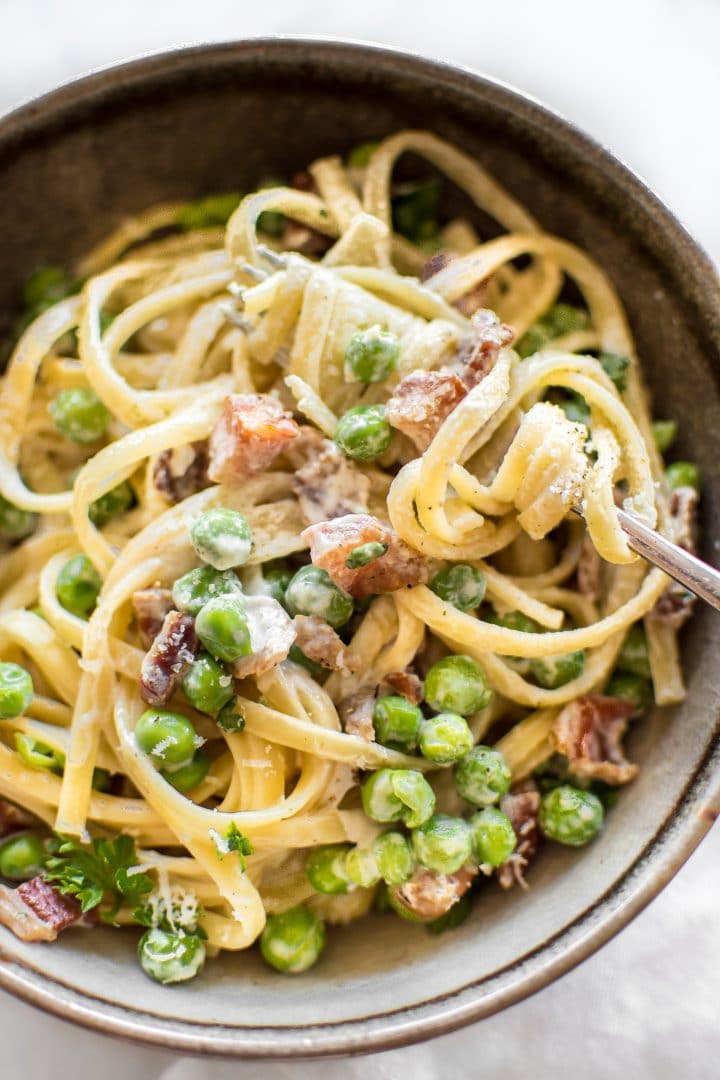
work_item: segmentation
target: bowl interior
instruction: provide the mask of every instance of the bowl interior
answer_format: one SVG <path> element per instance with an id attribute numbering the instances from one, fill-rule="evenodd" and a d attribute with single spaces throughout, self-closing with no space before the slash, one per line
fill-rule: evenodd
<path id="1" fill-rule="evenodd" d="M 705 557 L 714 560 L 719 508 L 718 341 L 716 284 L 701 253 L 629 173 L 567 125 L 495 84 L 398 54 L 330 44 L 278 42 L 190 51 L 103 73 L 29 107 L 0 124 L 0 332 L 10 326 L 22 279 L 40 263 L 72 261 L 126 214 L 163 199 L 252 186 L 267 176 L 289 174 L 319 155 L 346 151 L 358 142 L 410 126 L 432 129 L 478 157 L 550 230 L 581 245 L 607 270 L 626 306 L 658 414 L 681 420 L 680 453 L 700 463 L 704 480 L 703 525 Z M 643 766 L 638 780 L 623 793 L 602 837 L 584 852 L 545 851 L 530 872 L 530 891 L 503 894 L 493 885 L 486 886 L 467 924 L 440 939 L 393 919 L 376 917 L 331 933 L 324 963 L 304 976 L 280 981 L 251 953 L 223 957 L 189 986 L 166 991 L 146 980 L 133 959 L 135 936 L 105 932 L 67 934 L 52 947 L 29 947 L 0 931 L 6 985 L 52 1008 L 52 1000 L 86 1022 L 177 1045 L 234 1053 L 280 1053 L 369 1048 L 439 1030 L 527 993 L 604 938 L 669 877 L 702 832 L 695 815 L 709 788 L 708 760 L 719 725 L 714 661 L 720 627 L 710 612 L 700 610 L 685 634 L 684 651 L 690 697 L 682 707 L 657 713 L 635 730 L 629 750 Z"/>

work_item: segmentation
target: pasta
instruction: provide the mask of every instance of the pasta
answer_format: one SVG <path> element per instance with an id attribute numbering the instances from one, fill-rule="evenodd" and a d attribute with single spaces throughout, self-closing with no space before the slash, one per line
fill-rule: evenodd
<path id="1" fill-rule="evenodd" d="M 147 974 L 168 984 L 197 975 L 207 955 L 260 943 L 264 958 L 280 971 L 302 971 L 319 957 L 327 924 L 351 922 L 382 901 L 407 919 L 456 924 L 477 874 L 519 884 L 541 837 L 578 846 L 596 835 L 607 790 L 635 775 L 620 746 L 627 724 L 650 700 L 669 705 L 684 696 L 676 639 L 690 600 L 632 554 L 617 520 L 616 503 L 690 547 L 698 477 L 691 463 L 662 464 L 672 424 L 653 424 L 627 319 L 610 280 L 583 251 L 550 235 L 470 157 L 431 133 L 405 131 L 341 157 L 319 159 L 291 185 L 158 207 L 125 222 L 81 261 L 77 279 L 47 267 L 26 285 L 27 321 L 8 362 L 0 394 L 0 830 L 0 920 L 21 936 L 49 940 L 93 910 L 115 925 L 142 924 L 140 960 Z M 503 231 L 486 239 L 465 219 L 437 224 L 440 176 L 453 183 Z M 416 181 L 396 181 L 396 162 L 409 151 L 434 171 Z"/>

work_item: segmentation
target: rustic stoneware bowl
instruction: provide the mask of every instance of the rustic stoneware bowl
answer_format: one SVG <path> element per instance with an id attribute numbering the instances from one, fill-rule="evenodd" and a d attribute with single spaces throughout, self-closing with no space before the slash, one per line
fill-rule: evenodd
<path id="1" fill-rule="evenodd" d="M 706 557 L 713 558 L 720 533 L 720 294 L 712 265 L 668 211 L 638 179 L 602 148 L 531 100 L 474 74 L 394 52 L 360 45 L 271 39 L 204 47 L 141 60 L 80 80 L 20 109 L 0 122 L 0 313 L 9 326 L 21 280 L 40 263 L 71 261 L 123 217 L 159 200 L 251 186 L 266 175 L 287 174 L 314 158 L 408 126 L 433 129 L 478 157 L 552 231 L 585 247 L 610 274 L 627 308 L 659 414 L 681 420 L 681 453 L 700 462 L 704 481 L 703 524 Z M 505 894 L 488 885 L 464 927 L 439 939 L 389 918 L 375 918 L 331 935 L 322 964 L 305 975 L 286 979 L 270 973 L 254 953 L 224 957 L 188 986 L 165 990 L 144 977 L 134 960 L 135 935 L 109 932 L 68 933 L 54 946 L 27 946 L 0 930 L 0 986 L 46 1010 L 94 1029 L 188 1052 L 275 1057 L 370 1051 L 426 1038 L 484 1017 L 534 992 L 593 952 L 638 913 L 679 868 L 713 822 L 720 792 L 720 754 L 717 662 L 720 622 L 710 610 L 700 610 L 685 634 L 684 655 L 690 695 L 683 707 L 659 713 L 637 727 L 629 750 L 643 766 L 638 780 L 623 793 L 601 837 L 583 852 L 545 851 L 530 871 L 531 891 Z"/>

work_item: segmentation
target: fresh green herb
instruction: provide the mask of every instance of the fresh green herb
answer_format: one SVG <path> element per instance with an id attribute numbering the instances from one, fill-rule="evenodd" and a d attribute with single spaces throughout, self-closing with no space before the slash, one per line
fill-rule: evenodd
<path id="1" fill-rule="evenodd" d="M 620 393 L 624 392 L 627 386 L 627 372 L 630 362 L 629 357 L 609 352 L 601 352 L 598 356 L 598 360 L 604 370 Z"/>
<path id="2" fill-rule="evenodd" d="M 113 839 L 96 839 L 87 847 L 74 838 L 60 835 L 51 844 L 52 853 L 46 861 L 45 877 L 62 893 L 73 897 L 79 902 L 84 913 L 97 907 L 104 902 L 111 904 L 110 910 L 102 914 L 103 921 L 112 923 L 123 900 L 134 906 L 138 905 L 141 897 L 153 890 L 153 883 L 150 877 L 142 872 L 130 873 L 138 865 L 134 839 L 122 834 Z"/>
<path id="3" fill-rule="evenodd" d="M 249 839 L 243 834 L 238 829 L 233 821 L 230 826 L 225 835 L 228 851 L 237 853 L 240 866 L 244 872 L 246 868 L 246 857 L 251 855 L 255 852 Z"/>

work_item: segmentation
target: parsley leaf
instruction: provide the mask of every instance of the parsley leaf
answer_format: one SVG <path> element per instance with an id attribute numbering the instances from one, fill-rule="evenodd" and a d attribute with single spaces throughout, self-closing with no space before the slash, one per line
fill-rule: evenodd
<path id="1" fill-rule="evenodd" d="M 225 836 L 229 851 L 237 852 L 240 865 L 244 872 L 246 868 L 246 857 L 253 854 L 254 850 L 250 841 L 246 836 L 239 831 L 235 823 L 232 823 Z"/>
<path id="2" fill-rule="evenodd" d="M 103 916 L 104 921 L 113 921 L 124 898 L 130 904 L 137 904 L 142 896 L 150 892 L 154 886 L 151 878 L 145 873 L 128 873 L 138 864 L 133 838 L 122 834 L 113 839 L 95 839 L 88 848 L 74 838 L 58 835 L 52 846 L 52 852 L 46 861 L 44 875 L 61 893 L 76 897 L 84 913 L 98 906 L 104 901 L 111 903 L 111 910 Z"/>

